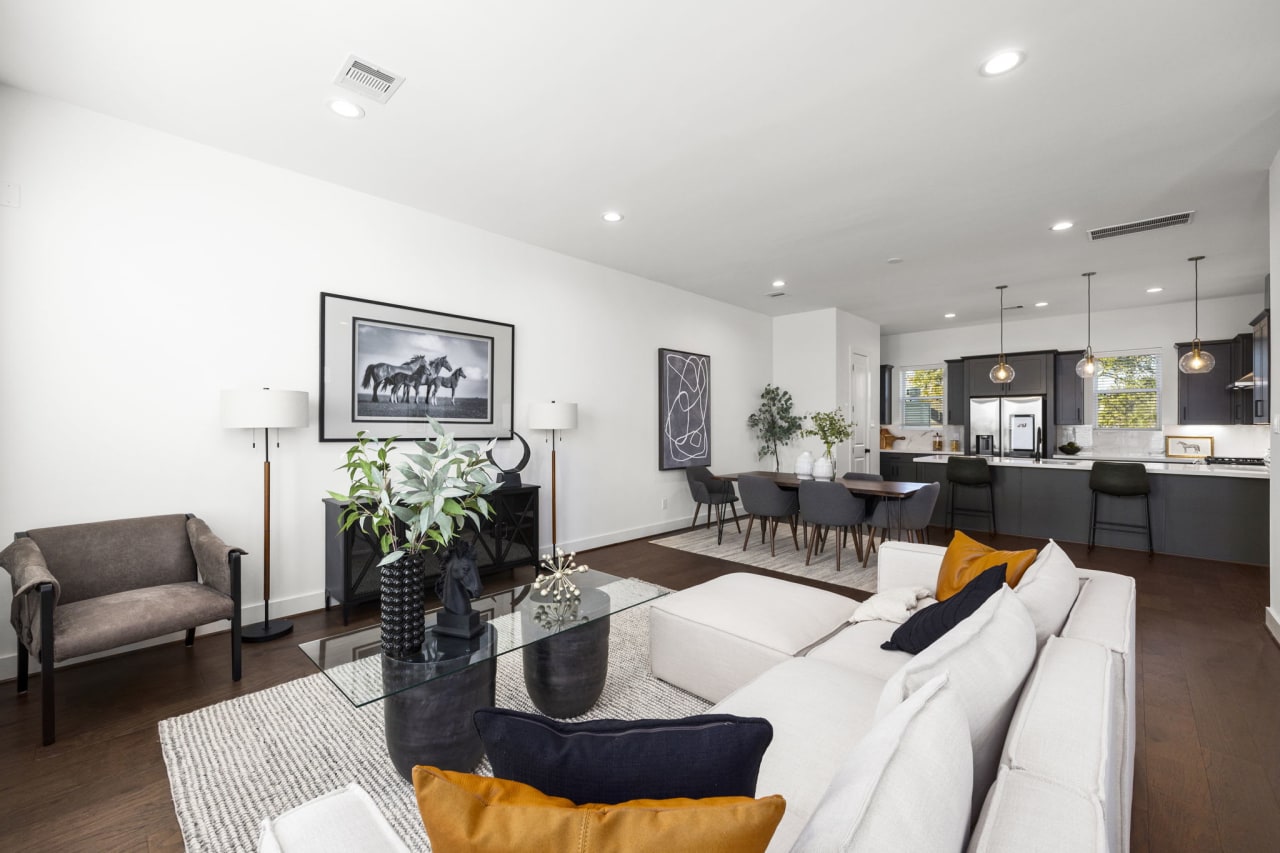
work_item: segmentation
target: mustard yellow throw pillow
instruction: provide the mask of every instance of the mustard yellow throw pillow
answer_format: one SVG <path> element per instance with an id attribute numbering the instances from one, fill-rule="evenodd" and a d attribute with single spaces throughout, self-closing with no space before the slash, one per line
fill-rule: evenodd
<path id="1" fill-rule="evenodd" d="M 703 799 L 634 800 L 614 805 L 589 804 L 577 805 L 567 799 L 548 796 L 522 783 L 417 765 L 412 772 L 419 809 L 434 853 L 701 853 L 764 853 L 783 814 L 786 802 L 778 794 L 758 799 L 743 797 L 719 797 Z"/>
<path id="2" fill-rule="evenodd" d="M 1036 558 L 1037 551 L 1033 549 L 1018 551 L 999 551 L 976 541 L 957 530 L 946 551 L 938 574 L 936 597 L 938 601 L 946 600 L 957 593 L 970 581 L 997 564 L 1006 563 L 1006 583 L 1011 587 L 1015 587 L 1020 579 Z"/>

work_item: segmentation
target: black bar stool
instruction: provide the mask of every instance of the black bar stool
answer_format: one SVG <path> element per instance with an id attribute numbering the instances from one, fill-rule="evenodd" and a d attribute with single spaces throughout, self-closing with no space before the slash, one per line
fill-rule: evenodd
<path id="1" fill-rule="evenodd" d="M 1142 463 L 1094 462 L 1091 470 L 1089 483 L 1092 494 L 1090 522 L 1089 549 L 1094 547 L 1097 529 L 1121 531 L 1145 531 L 1148 539 L 1148 554 L 1154 554 L 1151 526 L 1148 473 Z M 1146 509 L 1146 525 L 1120 522 L 1099 521 L 1097 517 L 1098 497 L 1099 493 L 1115 497 L 1143 497 Z"/>
<path id="2" fill-rule="evenodd" d="M 996 524 L 990 467 L 983 457 L 952 456 L 947 459 L 946 475 L 949 486 L 948 511 L 947 515 L 948 529 L 954 530 L 954 515 L 957 509 L 955 502 L 955 487 L 985 488 L 988 496 L 988 508 L 959 508 L 960 513 L 977 514 L 989 514 L 992 534 L 996 534 Z"/>

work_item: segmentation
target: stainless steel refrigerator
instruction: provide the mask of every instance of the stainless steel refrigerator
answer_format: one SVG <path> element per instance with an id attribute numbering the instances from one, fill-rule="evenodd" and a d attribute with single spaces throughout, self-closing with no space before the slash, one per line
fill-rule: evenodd
<path id="1" fill-rule="evenodd" d="M 969 452 L 975 455 L 1014 456 L 1032 456 L 1043 441 L 1043 429 L 1045 425 L 1045 396 L 1032 396 L 990 397 L 975 397 L 970 399 L 969 418 Z M 983 438 L 990 435 L 989 441 Z"/>

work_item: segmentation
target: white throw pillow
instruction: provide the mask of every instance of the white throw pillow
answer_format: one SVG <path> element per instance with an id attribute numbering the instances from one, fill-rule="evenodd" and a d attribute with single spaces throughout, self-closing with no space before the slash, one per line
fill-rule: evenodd
<path id="1" fill-rule="evenodd" d="M 1014 591 L 1029 613 L 1036 628 L 1037 647 L 1042 647 L 1049 636 L 1060 634 L 1067 620 L 1080 589 L 1081 579 L 1077 569 L 1066 554 L 1051 538 L 1024 575 Z"/>
<path id="2" fill-rule="evenodd" d="M 876 620 L 903 623 L 917 610 L 932 603 L 932 590 L 926 587 L 899 587 L 878 592 L 863 602 L 854 612 L 848 621 L 852 623 Z"/>
<path id="3" fill-rule="evenodd" d="M 877 710 L 877 719 L 889 713 L 893 708 L 940 674 L 949 673 L 949 684 L 966 711 L 973 755 L 973 806 L 975 815 L 995 778 L 1003 743 L 1023 684 L 1034 663 L 1036 652 L 1036 629 L 1026 609 L 1009 586 L 1002 587 L 974 613 L 904 665 L 886 682 Z"/>
<path id="4" fill-rule="evenodd" d="M 385 853 L 409 853 L 409 849 L 390 825 L 368 793 L 355 782 L 345 787 L 314 798 L 276 817 L 263 820 L 260 828 L 259 853 L 346 853 L 354 850 Z"/>
<path id="5" fill-rule="evenodd" d="M 943 674 L 931 680 L 875 724 L 843 762 L 794 846 L 792 851 L 911 851 L 915 853 L 953 853 L 962 849 L 970 821 L 972 763 L 964 711 Z"/>

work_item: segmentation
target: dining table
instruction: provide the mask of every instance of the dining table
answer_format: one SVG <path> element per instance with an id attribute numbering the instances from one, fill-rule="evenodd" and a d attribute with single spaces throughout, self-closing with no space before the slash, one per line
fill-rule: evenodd
<path id="1" fill-rule="evenodd" d="M 897 530 L 899 537 L 901 532 L 901 501 L 923 489 L 928 484 L 919 482 L 895 481 L 884 481 L 835 478 L 833 481 L 846 487 L 851 493 L 864 497 L 896 501 L 899 524 Z M 793 473 L 761 471 L 749 471 L 739 473 L 714 475 L 717 479 L 735 481 L 744 476 L 756 476 L 770 480 L 781 488 L 798 490 L 802 481 L 815 479 L 811 477 L 803 478 Z M 724 523 L 723 513 L 718 513 L 717 544 L 722 544 Z M 889 532 L 889 538 L 896 538 L 892 527 Z"/>

